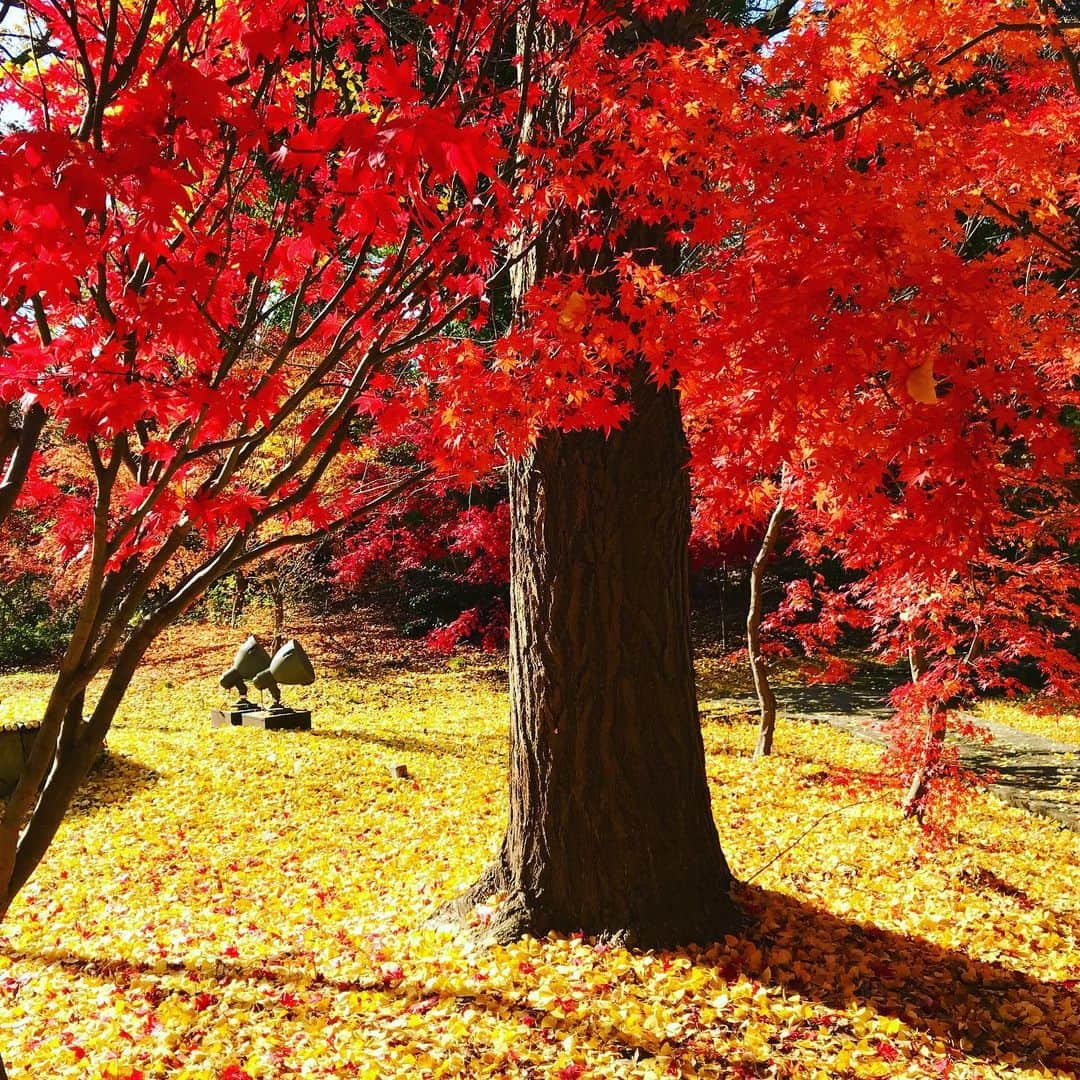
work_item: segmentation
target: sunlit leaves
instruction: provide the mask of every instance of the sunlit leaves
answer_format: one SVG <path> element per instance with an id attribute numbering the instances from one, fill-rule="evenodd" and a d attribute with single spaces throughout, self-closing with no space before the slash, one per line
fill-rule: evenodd
<path id="1" fill-rule="evenodd" d="M 932 361 L 927 360 L 910 371 L 905 380 L 905 386 L 909 395 L 916 401 L 925 404 L 934 404 L 938 399 Z"/>

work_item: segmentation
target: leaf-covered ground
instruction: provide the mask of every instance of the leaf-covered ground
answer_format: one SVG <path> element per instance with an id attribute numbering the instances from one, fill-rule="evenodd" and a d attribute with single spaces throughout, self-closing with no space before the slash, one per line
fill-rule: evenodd
<path id="1" fill-rule="evenodd" d="M 1063 713 L 1054 707 L 1054 702 L 1033 697 L 1030 701 L 1018 702 L 994 701 L 981 702 L 976 711 L 976 716 L 991 721 L 1025 732 L 1068 744 L 1075 744 L 1080 751 L 1080 715 L 1073 713 Z"/>
<path id="2" fill-rule="evenodd" d="M 878 752 L 824 726 L 781 724 L 775 758 L 752 763 L 753 728 L 738 716 L 712 715 L 705 728 L 716 815 L 733 869 L 745 881 L 739 892 L 752 921 L 745 932 L 702 950 L 641 954 L 560 938 L 482 952 L 421 927 L 434 906 L 469 883 L 496 848 L 504 813 L 505 690 L 495 670 L 460 664 L 413 671 L 393 659 L 363 676 L 324 678 L 304 699 L 314 707 L 317 730 L 309 735 L 209 729 L 205 711 L 221 697 L 212 679 L 231 651 L 209 640 L 196 659 L 164 659 L 143 674 L 109 741 L 110 762 L 94 777 L 47 859 L 0 929 L 0 1037 L 12 1077 L 267 1079 L 282 1077 L 620 1077 L 1071 1076 L 1080 1071 L 1080 837 L 981 794 L 959 820 L 955 846 L 932 851 L 871 784 Z M 45 678 L 28 674 L 0 679 L 6 718 L 32 707 Z M 822 820 L 791 851 L 771 861 L 827 811 L 853 805 Z M 390 763 L 406 763 L 410 778 L 393 779 Z"/>

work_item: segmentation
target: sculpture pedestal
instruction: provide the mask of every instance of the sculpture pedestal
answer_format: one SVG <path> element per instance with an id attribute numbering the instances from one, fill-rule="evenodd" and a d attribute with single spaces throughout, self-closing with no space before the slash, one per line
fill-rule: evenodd
<path id="1" fill-rule="evenodd" d="M 243 717 L 249 713 L 257 710 L 258 706 L 249 702 L 239 702 L 228 708 L 211 710 L 210 717 L 212 727 L 237 726 L 241 725 Z"/>
<path id="2" fill-rule="evenodd" d="M 210 711 L 210 718 L 212 727 L 216 728 L 228 726 L 239 726 L 246 711 L 227 709 L 215 709 Z"/>
<path id="3" fill-rule="evenodd" d="M 311 730 L 311 710 L 295 710 L 291 709 L 277 710 L 243 710 L 215 709 L 210 712 L 211 725 L 214 729 L 229 726 L 239 726 L 257 728 L 265 730 Z"/>
<path id="4" fill-rule="evenodd" d="M 278 710 L 260 710 L 244 713 L 241 722 L 241 726 L 272 730 L 288 730 L 311 731 L 311 710 L 296 710 L 287 708 Z"/>

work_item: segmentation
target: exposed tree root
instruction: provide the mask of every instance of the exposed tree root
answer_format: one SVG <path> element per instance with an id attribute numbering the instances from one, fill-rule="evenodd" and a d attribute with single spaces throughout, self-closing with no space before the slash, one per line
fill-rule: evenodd
<path id="1" fill-rule="evenodd" d="M 506 945 L 527 936 L 542 937 L 551 931 L 567 933 L 580 929 L 564 925 L 519 889 L 511 888 L 509 876 L 499 864 L 494 864 L 485 871 L 475 883 L 459 896 L 443 904 L 427 922 L 429 927 L 467 935 L 475 942 L 485 945 Z M 725 895 L 697 918 L 692 926 L 684 919 L 659 918 L 648 927 L 613 926 L 593 929 L 587 933 L 599 942 L 610 946 L 643 949 L 681 946 L 693 941 L 703 945 L 745 926 L 745 915 L 730 896 Z M 497 894 L 501 894 L 493 914 L 482 920 L 476 918 L 476 907 Z"/>
<path id="2" fill-rule="evenodd" d="M 471 927 L 473 913 L 478 905 L 503 889 L 505 879 L 501 866 L 496 863 L 483 872 L 475 883 L 458 896 L 443 903 L 426 922 L 427 927 L 452 931 L 466 930 Z"/>

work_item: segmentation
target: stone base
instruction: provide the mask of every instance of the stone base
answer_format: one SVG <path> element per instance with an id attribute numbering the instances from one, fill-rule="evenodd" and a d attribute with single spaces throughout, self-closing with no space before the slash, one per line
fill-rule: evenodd
<path id="1" fill-rule="evenodd" d="M 0 808 L 4 800 L 15 788 L 23 771 L 24 764 L 31 752 L 38 730 L 36 726 L 0 729 Z"/>
<path id="2" fill-rule="evenodd" d="M 253 710 L 221 709 L 215 709 L 210 712 L 210 718 L 212 727 L 217 728 L 227 726 L 237 726 L 241 725 L 243 717 Z"/>
<path id="3" fill-rule="evenodd" d="M 288 730 L 311 731 L 311 710 L 296 710 L 287 708 L 279 710 L 260 710 L 244 713 L 241 722 L 242 726 L 271 730 Z"/>
<path id="4" fill-rule="evenodd" d="M 311 730 L 311 710 L 277 709 L 263 709 L 253 706 L 247 709 L 232 708 L 211 710 L 210 717 L 212 727 L 241 726 L 270 730 Z"/>

